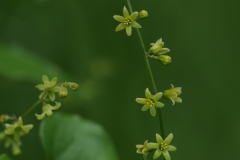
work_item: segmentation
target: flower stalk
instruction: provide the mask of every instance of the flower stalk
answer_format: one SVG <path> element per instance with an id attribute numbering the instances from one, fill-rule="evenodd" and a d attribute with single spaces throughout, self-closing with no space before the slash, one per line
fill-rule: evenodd
<path id="1" fill-rule="evenodd" d="M 146 55 L 147 52 L 145 47 L 144 45 L 143 38 L 142 38 L 140 30 L 137 28 L 136 28 L 143 51 L 146 64 L 150 78 L 153 88 L 155 93 L 157 93 L 157 89 L 153 76 L 150 64 L 147 56 Z M 164 128 L 163 123 L 162 113 L 160 108 L 158 108 L 157 111 L 158 111 L 160 127 L 160 131 L 163 138 L 165 138 Z M 130 13 L 133 13 L 133 10 L 131 5 L 130 0 L 127 0 L 128 8 L 129 6 Z"/>

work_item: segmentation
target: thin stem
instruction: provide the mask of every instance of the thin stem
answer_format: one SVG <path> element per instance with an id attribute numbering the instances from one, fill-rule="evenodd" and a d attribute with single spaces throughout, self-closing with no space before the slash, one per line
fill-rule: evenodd
<path id="1" fill-rule="evenodd" d="M 143 51 L 146 63 L 146 64 L 150 78 L 153 88 L 155 93 L 157 93 L 157 89 L 153 76 L 149 61 L 147 56 L 146 55 L 147 52 L 145 47 L 144 45 L 143 38 L 142 38 L 140 30 L 137 27 L 137 31 L 140 41 Z M 162 137 L 165 138 L 163 123 L 162 113 L 160 108 L 157 109 L 158 111 L 160 125 L 160 129 Z M 133 10 L 131 5 L 130 0 L 127 0 L 128 6 L 130 10 L 131 13 L 133 13 Z"/>
<path id="2" fill-rule="evenodd" d="M 42 98 L 35 102 L 26 112 L 21 115 L 22 118 L 29 114 L 38 104 L 44 101 L 45 96 L 51 88 L 55 87 L 56 86 L 60 86 L 64 84 L 65 83 L 61 83 L 57 84 L 45 90 L 44 94 L 43 94 Z"/>
<path id="3" fill-rule="evenodd" d="M 34 109 L 38 104 L 42 102 L 42 99 L 40 99 L 34 103 L 24 114 L 23 113 L 21 117 L 23 118 L 24 117 Z"/>

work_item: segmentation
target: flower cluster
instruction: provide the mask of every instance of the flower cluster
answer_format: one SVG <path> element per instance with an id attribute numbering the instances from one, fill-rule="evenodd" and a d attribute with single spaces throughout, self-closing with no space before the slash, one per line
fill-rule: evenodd
<path id="1" fill-rule="evenodd" d="M 46 75 L 42 75 L 43 84 L 40 84 L 36 85 L 36 89 L 37 88 L 41 91 L 42 91 L 39 96 L 39 100 L 33 104 L 33 106 L 26 111 L 22 116 L 17 119 L 17 117 L 15 116 L 10 116 L 6 114 L 0 115 L 0 123 L 4 124 L 5 128 L 5 130 L 1 132 L 0 133 L 0 142 L 4 141 L 4 145 L 6 149 L 7 148 L 11 147 L 13 155 L 17 155 L 21 154 L 21 150 L 20 148 L 22 144 L 21 140 L 20 138 L 24 135 L 28 133 L 33 127 L 33 125 L 23 125 L 22 117 L 26 116 L 27 114 L 39 104 L 41 103 L 43 104 L 42 109 L 42 113 L 40 114 L 35 114 L 38 120 L 42 120 L 43 119 L 47 116 L 51 116 L 53 114 L 53 110 L 57 110 L 61 106 L 61 102 L 56 102 L 55 103 L 56 97 L 55 93 L 58 93 L 59 97 L 64 98 L 68 95 L 67 87 L 74 91 L 78 90 L 79 85 L 73 82 L 65 82 L 57 84 L 57 78 L 55 77 L 50 80 L 49 79 Z M 54 103 L 55 102 L 54 106 L 50 103 Z M 14 123 L 10 124 L 12 121 Z"/>
<path id="2" fill-rule="evenodd" d="M 171 57 L 167 55 L 163 55 L 166 53 L 171 51 L 167 48 L 163 48 L 164 44 L 165 43 L 161 40 L 163 39 L 160 39 L 155 42 L 157 43 L 151 43 L 150 45 L 152 46 L 149 50 L 148 56 L 155 59 L 159 60 L 162 64 L 167 65 L 171 63 Z"/>
<path id="3" fill-rule="evenodd" d="M 61 105 L 61 103 L 59 102 L 55 102 L 56 104 L 55 106 L 50 104 L 50 103 L 55 101 L 56 95 L 55 97 L 55 92 L 58 92 L 59 97 L 63 98 L 67 97 L 68 93 L 67 88 L 65 87 L 69 87 L 74 91 L 76 91 L 78 89 L 79 85 L 73 82 L 66 82 L 58 84 L 57 83 L 57 77 L 52 78 L 49 82 L 49 78 L 45 75 L 42 76 L 43 84 L 39 84 L 35 87 L 42 91 L 42 92 L 39 96 L 39 100 L 40 98 L 43 102 L 42 113 L 40 114 L 35 114 L 38 120 L 42 120 L 46 115 L 49 116 L 50 116 L 54 113 L 51 111 L 59 109 Z"/>
<path id="4" fill-rule="evenodd" d="M 161 38 L 155 42 L 150 44 L 151 46 L 149 50 L 146 54 L 146 59 L 147 65 L 153 86 L 156 93 L 154 94 L 151 93 L 147 87 L 145 90 L 145 98 L 136 98 L 136 102 L 143 105 L 141 109 L 143 111 L 147 111 L 149 108 L 151 116 L 156 117 L 156 107 L 159 109 L 165 106 L 163 103 L 159 101 L 162 96 L 166 98 L 171 100 L 173 104 L 182 102 L 182 98 L 178 97 L 181 93 L 181 87 L 175 87 L 172 85 L 171 89 L 166 90 L 162 93 L 157 91 L 154 80 L 152 76 L 151 70 L 148 63 L 149 63 L 147 57 L 156 59 L 164 65 L 169 65 L 171 62 L 171 57 L 165 54 L 171 51 L 167 48 L 163 48 L 164 44 Z M 173 134 L 171 132 L 165 140 L 158 134 L 156 134 L 156 139 L 157 143 L 150 142 L 149 144 L 147 139 L 144 144 L 136 145 L 137 153 L 142 154 L 145 160 L 149 152 L 155 150 L 153 157 L 153 159 L 157 159 L 159 157 L 163 154 L 165 160 L 171 160 L 171 158 L 168 151 L 175 151 L 176 147 L 169 145 L 173 138 Z M 130 15 L 128 11 L 125 6 L 123 9 L 123 16 L 114 15 L 113 18 L 121 23 L 116 27 L 115 31 L 119 31 L 126 28 L 126 32 L 129 37 L 132 31 L 132 27 L 137 28 L 142 28 L 136 21 L 137 18 L 142 19 L 148 17 L 148 13 L 145 9 L 139 12 L 135 12 Z M 146 52 L 142 38 L 139 29 L 138 32 L 141 44 L 143 48 L 144 52 Z M 130 1 L 127 1 L 131 11 L 132 12 Z M 162 126 L 160 126 L 162 132 L 164 132 Z"/>
<path id="5" fill-rule="evenodd" d="M 164 141 L 163 138 L 158 134 L 156 134 L 156 139 L 157 143 L 150 142 L 149 144 L 147 140 L 146 140 L 143 145 L 136 145 L 137 150 L 136 152 L 145 156 L 147 156 L 148 152 L 154 150 L 155 150 L 153 157 L 153 159 L 157 159 L 159 157 L 163 154 L 165 160 L 171 160 L 171 158 L 168 151 L 176 151 L 176 147 L 171 145 L 169 145 L 173 138 L 173 133 L 169 134 L 167 138 Z"/>
<path id="6" fill-rule="evenodd" d="M 33 125 L 23 125 L 23 122 L 21 117 L 19 117 L 17 121 L 12 124 L 5 124 L 6 130 L 5 128 L 4 132 L 0 132 L 0 141 L 5 141 L 5 148 L 12 146 L 12 152 L 14 155 L 18 155 L 21 154 L 21 150 L 20 147 L 22 144 L 20 138 L 21 137 L 29 132 L 33 127 Z"/>

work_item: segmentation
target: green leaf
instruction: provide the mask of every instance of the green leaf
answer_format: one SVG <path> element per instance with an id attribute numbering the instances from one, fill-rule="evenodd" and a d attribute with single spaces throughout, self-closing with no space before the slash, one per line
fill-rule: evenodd
<path id="1" fill-rule="evenodd" d="M 51 117 L 47 118 L 41 122 L 40 131 L 40 137 L 49 160 L 118 160 L 116 153 L 111 140 L 108 135 L 101 126 L 95 123 L 88 120 L 82 118 L 76 115 L 60 114 L 55 114 Z"/>
<path id="2" fill-rule="evenodd" d="M 2 154 L 1 156 L 0 154 L 0 160 L 11 160 L 6 154 Z"/>
<path id="3" fill-rule="evenodd" d="M 34 82 L 39 82 L 41 81 L 41 77 L 43 74 L 47 75 L 51 78 L 52 77 L 58 77 L 58 79 L 68 79 L 68 76 L 63 73 L 57 66 L 46 60 L 42 59 L 34 54 L 19 47 L 15 46 L 5 46 L 0 44 L 0 61 L 1 59 L 0 68 L 0 74 L 10 79 L 27 79 Z"/>

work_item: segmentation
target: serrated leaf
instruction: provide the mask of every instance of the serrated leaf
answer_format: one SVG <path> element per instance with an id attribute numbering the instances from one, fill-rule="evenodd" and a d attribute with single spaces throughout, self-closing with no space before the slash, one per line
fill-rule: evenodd
<path id="1" fill-rule="evenodd" d="M 47 118 L 41 122 L 40 130 L 40 134 L 41 140 L 49 160 L 118 160 L 116 153 L 111 140 L 108 135 L 101 126 L 95 123 L 88 120 L 84 119 L 79 116 L 75 115 L 61 114 L 55 114 L 51 117 Z"/>
<path id="2" fill-rule="evenodd" d="M 41 76 L 44 74 L 49 76 L 50 77 L 57 77 L 60 79 L 65 79 L 69 77 L 61 71 L 58 67 L 50 62 L 39 57 L 32 53 L 21 48 L 16 46 L 5 46 L 0 44 L 0 61 L 1 59 L 0 68 L 0 74 L 10 79 L 27 79 L 31 81 L 37 82 L 41 81 Z"/>
<path id="3" fill-rule="evenodd" d="M 2 154 L 1 156 L 0 154 L 0 160 L 11 160 L 6 154 Z"/>

